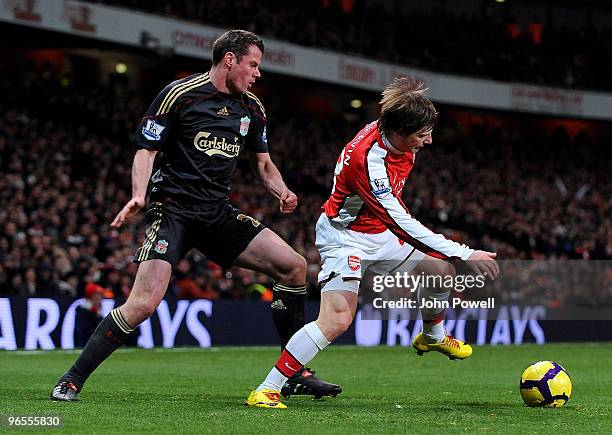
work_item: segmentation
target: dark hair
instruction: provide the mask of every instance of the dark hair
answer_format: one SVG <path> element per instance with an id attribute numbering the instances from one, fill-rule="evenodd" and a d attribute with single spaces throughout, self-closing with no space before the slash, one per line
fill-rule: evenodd
<path id="1" fill-rule="evenodd" d="M 263 55 L 264 49 L 264 44 L 262 39 L 254 33 L 243 30 L 230 30 L 222 35 L 214 41 L 212 48 L 213 52 L 213 64 L 216 65 L 221 61 L 226 53 L 231 52 L 236 55 L 238 63 L 240 63 L 243 56 L 247 54 L 251 46 L 254 45 L 258 47 Z"/>
<path id="2" fill-rule="evenodd" d="M 397 77 L 382 91 L 382 98 L 379 104 L 381 105 L 381 113 L 378 121 L 379 129 L 383 132 L 387 134 L 394 132 L 402 136 L 406 136 L 427 129 L 432 129 L 437 121 L 437 112 L 433 104 L 424 94 L 428 90 L 424 86 L 424 82 L 413 77 Z"/>

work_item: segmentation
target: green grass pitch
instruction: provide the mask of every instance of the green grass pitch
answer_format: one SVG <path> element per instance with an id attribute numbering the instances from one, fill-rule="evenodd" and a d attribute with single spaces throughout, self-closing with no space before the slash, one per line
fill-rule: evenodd
<path id="1" fill-rule="evenodd" d="M 331 346 L 319 355 L 311 364 L 323 378 L 342 384 L 344 392 L 335 399 L 313 400 L 302 395 L 287 400 L 288 410 L 272 410 L 249 408 L 242 404 L 251 389 L 263 379 L 277 357 L 275 348 L 232 348 L 155 350 L 127 349 L 118 351 L 93 374 L 81 395 L 80 402 L 59 403 L 48 400 L 50 390 L 56 380 L 76 357 L 77 353 L 57 351 L 49 352 L 0 352 L 0 415 L 60 415 L 63 421 L 62 431 L 92 433 L 244 433 L 281 434 L 322 433 L 441 433 L 454 432 L 555 433 L 612 432 L 612 343 L 600 344 L 560 344 L 540 346 L 477 347 L 473 356 L 465 361 L 450 361 L 438 353 L 419 357 L 410 349 L 398 347 L 367 348 Z M 518 390 L 519 378 L 524 368 L 537 360 L 555 359 L 567 369 L 573 379 L 574 391 L 567 405 L 560 409 L 534 409 L 523 406 Z"/>

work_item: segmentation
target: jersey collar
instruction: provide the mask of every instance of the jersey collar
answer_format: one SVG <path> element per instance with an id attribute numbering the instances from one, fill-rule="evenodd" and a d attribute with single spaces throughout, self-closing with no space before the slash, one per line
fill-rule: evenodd
<path id="1" fill-rule="evenodd" d="M 406 152 L 400 150 L 394 147 L 391 143 L 386 137 L 383 132 L 380 132 L 380 136 L 383 144 L 391 153 L 399 155 L 406 154 Z"/>

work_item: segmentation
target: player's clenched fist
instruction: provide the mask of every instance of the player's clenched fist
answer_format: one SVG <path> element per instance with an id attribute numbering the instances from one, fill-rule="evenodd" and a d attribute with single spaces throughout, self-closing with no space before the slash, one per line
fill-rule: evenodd
<path id="1" fill-rule="evenodd" d="M 125 221 L 129 219 L 140 211 L 145 205 L 145 200 L 142 198 L 132 198 L 122 209 L 116 216 L 111 224 L 111 228 L 120 228 Z"/>
<path id="2" fill-rule="evenodd" d="M 493 279 L 497 277 L 500 271 L 499 266 L 495 259 L 497 255 L 496 253 L 478 250 L 476 249 L 468 259 L 467 262 L 468 267 L 480 275 L 483 275 Z"/>
<path id="3" fill-rule="evenodd" d="M 298 202 L 298 198 L 291 190 L 285 189 L 281 194 L 280 199 L 279 197 L 280 203 L 280 209 L 281 213 L 290 213 L 294 211 L 297 206 Z"/>

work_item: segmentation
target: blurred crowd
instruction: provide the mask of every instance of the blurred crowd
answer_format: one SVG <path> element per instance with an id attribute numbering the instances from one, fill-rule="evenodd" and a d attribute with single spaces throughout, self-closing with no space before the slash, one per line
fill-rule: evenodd
<path id="1" fill-rule="evenodd" d="M 247 29 L 262 35 L 306 46 L 319 47 L 344 53 L 360 55 L 388 62 L 462 75 L 477 76 L 499 80 L 593 89 L 612 89 L 611 61 L 612 57 L 612 28 L 598 29 L 588 23 L 575 23 L 576 27 L 570 28 L 534 16 L 527 22 L 518 23 L 510 14 L 492 14 L 493 2 L 470 15 L 454 13 L 444 8 L 421 11 L 403 11 L 398 2 L 394 11 L 389 11 L 375 2 L 326 0 L 316 1 L 301 0 L 283 4 L 273 0 L 245 0 L 237 1 L 211 0 L 204 2 L 189 0 L 89 0 L 96 2 L 149 11 L 165 15 L 176 16 L 208 24 Z M 385 33 L 375 37 L 382 29 Z"/>
<path id="2" fill-rule="evenodd" d="M 31 72 L 20 79 L 0 79 L 0 107 L 0 294 L 39 295 L 49 294 L 84 295 L 88 284 L 94 283 L 119 300 L 128 296 L 137 269 L 131 258 L 143 239 L 142 216 L 119 231 L 111 231 L 108 224 L 129 198 L 131 165 L 134 151 L 128 140 L 150 100 L 105 86 L 88 87 L 68 86 L 49 74 Z M 603 147 L 592 143 L 585 131 L 571 138 L 562 128 L 549 137 L 528 137 L 514 130 L 476 126 L 460 126 L 443 119 L 434 134 L 434 144 L 418 152 L 417 163 L 405 187 L 405 202 L 416 217 L 431 228 L 461 242 L 498 252 L 501 259 L 612 259 L 612 159 Z M 316 275 L 319 269 L 319 257 L 314 244 L 314 224 L 331 187 L 332 173 L 338 152 L 368 119 L 347 120 L 288 111 L 282 101 L 265 101 L 269 119 L 269 140 L 272 155 L 290 187 L 301 199 L 297 212 L 287 216 L 279 213 L 278 204 L 255 180 L 244 157 L 240 162 L 230 200 L 245 212 L 268 225 L 307 259 L 310 293 L 316 297 Z M 271 280 L 264 275 L 236 268 L 225 271 L 194 250 L 179 263 L 168 293 L 168 298 L 270 298 Z"/>

